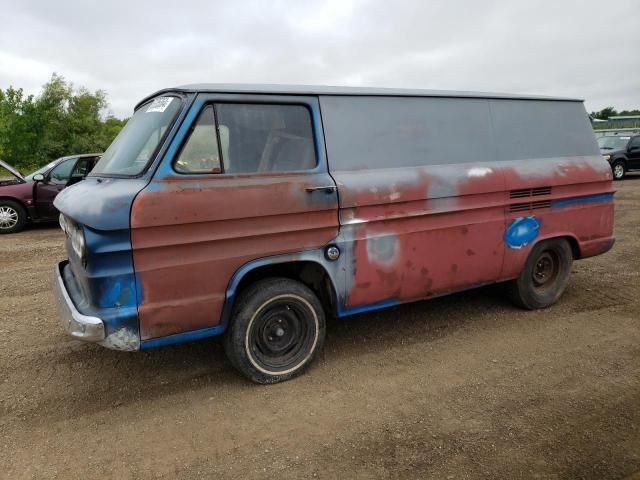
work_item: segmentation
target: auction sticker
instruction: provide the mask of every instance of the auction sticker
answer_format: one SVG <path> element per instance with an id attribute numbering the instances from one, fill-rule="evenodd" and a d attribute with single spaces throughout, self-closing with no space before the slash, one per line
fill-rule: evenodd
<path id="1" fill-rule="evenodd" d="M 171 103 L 174 97 L 160 97 L 155 99 L 154 99 L 147 109 L 145 113 L 156 112 L 164 112 Z"/>

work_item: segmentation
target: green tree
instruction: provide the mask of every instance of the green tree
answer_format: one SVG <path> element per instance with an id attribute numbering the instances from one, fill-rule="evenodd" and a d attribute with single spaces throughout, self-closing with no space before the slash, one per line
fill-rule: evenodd
<path id="1" fill-rule="evenodd" d="M 614 116 L 618 115 L 618 114 L 614 107 L 607 107 L 598 112 L 592 112 L 591 115 L 593 118 L 605 120 L 612 116 Z"/>
<path id="2" fill-rule="evenodd" d="M 54 73 L 38 96 L 26 96 L 22 89 L 9 88 L 4 91 L 0 89 L 0 158 L 25 171 L 42 165 L 61 156 L 80 153 L 103 152 L 127 122 L 111 116 L 104 117 L 108 105 L 105 92 L 100 90 L 92 92 L 82 87 L 76 88 L 61 76 Z"/>
<path id="3" fill-rule="evenodd" d="M 623 116 L 640 116 L 640 110 L 636 109 L 634 110 L 624 110 L 619 112 L 618 115 Z"/>

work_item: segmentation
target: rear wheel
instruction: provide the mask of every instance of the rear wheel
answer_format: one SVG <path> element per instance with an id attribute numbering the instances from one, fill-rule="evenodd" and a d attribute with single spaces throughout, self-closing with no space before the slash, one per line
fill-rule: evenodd
<path id="1" fill-rule="evenodd" d="M 509 286 L 510 295 L 516 304 L 527 309 L 540 309 L 551 305 L 558 300 L 566 288 L 571 271 L 573 256 L 569 243 L 564 239 L 551 239 L 539 243 L 534 246 L 519 277 L 511 282 Z"/>
<path id="2" fill-rule="evenodd" d="M 619 160 L 612 165 L 613 176 L 615 180 L 620 180 L 624 178 L 626 171 L 625 165 L 623 161 Z"/>
<path id="3" fill-rule="evenodd" d="M 0 234 L 6 234 L 19 232 L 23 229 L 27 222 L 27 213 L 23 206 L 18 202 L 11 200 L 0 200 Z"/>
<path id="4" fill-rule="evenodd" d="M 255 283 L 241 294 L 234 309 L 233 317 L 225 338 L 225 351 L 230 361 L 241 373 L 254 382 L 264 384 L 285 381 L 303 372 L 323 345 L 325 334 L 325 318 L 322 306 L 316 295 L 302 283 L 286 278 L 268 278 Z"/>

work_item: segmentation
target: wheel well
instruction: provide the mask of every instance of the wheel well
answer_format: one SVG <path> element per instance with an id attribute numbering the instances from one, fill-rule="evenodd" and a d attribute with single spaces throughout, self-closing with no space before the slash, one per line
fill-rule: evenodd
<path id="1" fill-rule="evenodd" d="M 581 255 L 580 250 L 580 248 L 578 242 L 576 238 L 571 236 L 565 236 L 563 237 L 559 237 L 567 240 L 571 248 L 574 260 L 575 259 L 579 259 Z"/>
<path id="2" fill-rule="evenodd" d="M 0 196 L 0 201 L 4 200 L 8 200 L 18 204 L 24 209 L 27 216 L 29 215 L 29 211 L 26 205 L 20 199 L 13 197 L 4 196 Z"/>
<path id="3" fill-rule="evenodd" d="M 332 282 L 327 272 L 322 265 L 313 261 L 299 261 L 276 264 L 264 265 L 253 269 L 243 276 L 235 290 L 235 298 L 246 288 L 255 282 L 265 278 L 274 277 L 284 277 L 299 281 L 311 289 L 317 295 L 323 306 L 327 314 L 331 314 L 335 312 L 336 302 L 336 293 Z"/>

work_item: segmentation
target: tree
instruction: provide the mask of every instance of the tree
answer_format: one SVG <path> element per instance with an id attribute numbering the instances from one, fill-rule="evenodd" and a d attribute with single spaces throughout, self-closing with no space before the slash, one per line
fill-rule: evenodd
<path id="1" fill-rule="evenodd" d="M 591 115 L 593 118 L 605 120 L 612 116 L 614 116 L 618 115 L 617 111 L 612 107 L 607 107 L 598 112 L 592 112 Z"/>
<path id="2" fill-rule="evenodd" d="M 26 171 L 44 164 L 61 156 L 73 154 L 99 152 L 104 151 L 127 121 L 110 116 L 103 118 L 108 105 L 105 92 L 100 90 L 92 92 L 82 87 L 76 88 L 62 77 L 54 73 L 38 96 L 25 96 L 23 90 L 10 87 L 4 91 L 0 89 L 0 157 L 22 170 Z"/>

